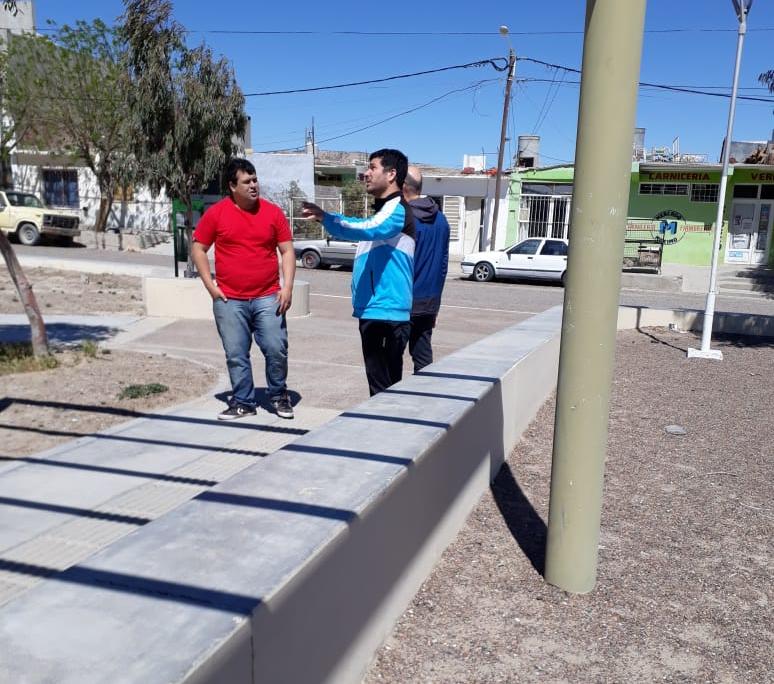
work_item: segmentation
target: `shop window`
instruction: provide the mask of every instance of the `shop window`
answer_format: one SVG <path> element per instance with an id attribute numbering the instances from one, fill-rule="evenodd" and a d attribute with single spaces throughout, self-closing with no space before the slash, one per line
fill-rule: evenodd
<path id="1" fill-rule="evenodd" d="M 679 196 L 688 196 L 688 184 L 672 184 L 650 183 L 641 183 L 639 187 L 639 195 L 656 195 Z"/>
<path id="2" fill-rule="evenodd" d="M 79 208 L 78 179 L 76 170 L 72 169 L 42 169 L 43 194 L 45 204 L 49 206 L 55 206 L 75 208 Z"/>
<path id="3" fill-rule="evenodd" d="M 758 195 L 758 185 L 735 185 L 733 191 L 733 198 L 741 198 L 756 199 Z"/>
<path id="4" fill-rule="evenodd" d="M 718 184 L 693 184 L 691 187 L 691 202 L 697 202 L 716 203 L 718 200 Z"/>
<path id="5" fill-rule="evenodd" d="M 774 199 L 774 185 L 762 185 L 761 188 L 761 199 Z"/>

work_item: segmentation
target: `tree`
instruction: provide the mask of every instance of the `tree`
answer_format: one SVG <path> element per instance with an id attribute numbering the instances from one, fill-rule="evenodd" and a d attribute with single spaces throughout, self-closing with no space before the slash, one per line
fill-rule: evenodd
<path id="1" fill-rule="evenodd" d="M 760 74 L 758 78 L 760 82 L 768 88 L 770 92 L 774 93 L 774 70 L 770 70 Z"/>
<path id="2" fill-rule="evenodd" d="M 366 216 L 366 200 L 367 196 L 365 186 L 363 182 L 356 180 L 347 180 L 344 184 L 341 190 L 343 205 L 342 211 L 344 215 L 362 217 Z"/>
<path id="3" fill-rule="evenodd" d="M 9 112 L 14 120 L 24 121 L 29 100 L 34 103 L 35 110 L 30 116 L 31 121 L 22 135 L 17 134 L 17 141 L 82 160 L 95 176 L 100 194 L 100 205 L 95 224 L 95 232 L 101 233 L 104 248 L 104 233 L 116 190 L 124 187 L 133 180 L 136 168 L 132 154 L 127 91 L 127 80 L 121 57 L 121 44 L 115 32 L 98 19 L 91 24 L 79 20 L 74 27 L 64 25 L 55 32 L 51 40 L 31 35 L 12 36 L 9 58 Z"/>
<path id="4" fill-rule="evenodd" d="M 126 43 L 126 64 L 130 82 L 132 121 L 135 128 L 134 150 L 143 179 L 156 194 L 163 188 L 170 198 L 180 200 L 186 208 L 186 224 L 190 230 L 193 220 L 192 197 L 206 188 L 210 181 L 217 177 L 225 162 L 236 150 L 236 138 L 242 135 L 247 120 L 244 111 L 244 97 L 236 82 L 233 69 L 225 58 L 215 59 L 210 48 L 204 45 L 191 49 L 184 44 L 184 28 L 172 18 L 172 6 L 170 0 L 125 0 L 122 35 Z M 188 275 L 195 273 L 189 253 Z"/>
<path id="5" fill-rule="evenodd" d="M 10 160 L 10 154 L 20 135 L 25 135 L 35 118 L 35 96 L 29 91 L 21 101 L 14 101 L 8 97 L 9 80 L 13 82 L 15 74 L 9 72 L 10 57 L 14 54 L 10 51 L 0 53 L 0 126 L 0 181 L 4 187 L 12 187 L 13 183 Z M 48 340 L 44 322 L 32 288 L 5 233 L 0 230 L 0 250 L 18 294 L 30 324 L 33 356 L 40 357 L 49 355 Z M 6 109 L 9 99 L 17 106 L 15 116 L 6 116 Z M 3 2 L 4 9 L 16 12 L 15 3 Z"/>

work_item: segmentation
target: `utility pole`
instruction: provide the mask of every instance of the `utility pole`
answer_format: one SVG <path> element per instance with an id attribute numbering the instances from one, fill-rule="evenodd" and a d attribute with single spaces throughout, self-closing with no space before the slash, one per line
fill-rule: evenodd
<path id="1" fill-rule="evenodd" d="M 574 594 L 590 592 L 595 586 L 610 394 L 613 373 L 622 260 L 629 191 L 632 150 L 646 0 L 587 0 L 570 235 L 558 378 L 545 570 L 546 581 Z"/>
<path id="2" fill-rule="evenodd" d="M 490 242 L 490 250 L 495 250 L 497 219 L 498 219 L 501 183 L 501 177 L 503 169 L 503 161 L 507 130 L 507 123 L 511 89 L 514 76 L 516 60 L 516 56 L 512 48 L 509 50 L 508 69 L 508 74 L 506 84 L 501 127 L 500 143 L 499 147 L 494 204 L 491 223 Z"/>

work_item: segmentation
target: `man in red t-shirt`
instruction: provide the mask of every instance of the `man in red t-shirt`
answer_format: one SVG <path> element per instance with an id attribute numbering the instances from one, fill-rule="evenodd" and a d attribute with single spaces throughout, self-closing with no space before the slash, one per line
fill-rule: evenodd
<path id="1" fill-rule="evenodd" d="M 225 170 L 231 195 L 209 208 L 202 217 L 193 234 L 192 257 L 205 287 L 213 299 L 214 316 L 224 349 L 232 388 L 232 396 L 229 407 L 217 416 L 222 420 L 231 420 L 257 414 L 250 351 L 253 336 L 264 356 L 268 399 L 279 417 L 293 418 L 293 409 L 287 393 L 287 375 L 288 341 L 285 314 L 291 305 L 295 266 L 295 257 L 289 225 L 281 209 L 259 196 L 257 176 L 253 164 L 246 159 L 232 159 Z M 207 251 L 215 244 L 215 280 L 211 277 Z M 283 281 L 280 287 L 277 249 L 280 253 Z"/>

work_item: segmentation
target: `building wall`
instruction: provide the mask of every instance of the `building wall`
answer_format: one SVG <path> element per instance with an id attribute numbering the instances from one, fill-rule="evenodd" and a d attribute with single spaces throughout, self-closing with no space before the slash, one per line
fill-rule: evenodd
<path id="1" fill-rule="evenodd" d="M 289 207 L 291 183 L 295 184 L 307 198 L 315 197 L 314 158 L 311 153 L 251 153 L 247 157 L 255 166 L 261 191 L 261 195 L 281 206 L 285 212 L 289 214 Z"/>
<path id="2" fill-rule="evenodd" d="M 163 189 L 159 197 L 153 197 L 147 187 L 134 188 L 131 201 L 114 201 L 107 224 L 107 230 L 118 230 L 129 233 L 138 233 L 152 231 L 170 231 L 171 202 L 167 199 Z M 94 226 L 99 209 L 100 197 L 96 176 L 87 167 L 67 167 L 67 170 L 76 170 L 78 182 L 78 207 L 68 207 L 79 212 L 82 229 L 88 229 Z M 47 165 L 13 164 L 12 168 L 15 187 L 19 190 L 34 193 L 43 200 L 43 168 L 60 169 L 64 167 L 55 164 Z"/>
<path id="3" fill-rule="evenodd" d="M 487 249 L 490 237 L 496 179 L 489 176 L 436 176 L 424 174 L 422 194 L 433 197 L 460 197 L 460 224 L 456 239 L 450 241 L 450 255 L 463 256 L 474 244 L 478 250 L 480 242 L 482 249 Z M 501 195 L 498 210 L 496 241 L 498 249 L 503 248 L 509 244 L 506 230 L 509 204 L 508 195 L 509 180 L 505 179 L 501 184 Z M 484 200 L 483 232 L 481 229 L 481 200 Z"/>
<path id="4" fill-rule="evenodd" d="M 686 166 L 682 168 L 666 167 L 662 170 L 634 163 L 631 176 L 627 226 L 630 231 L 647 231 L 657 234 L 660 219 L 656 220 L 658 214 L 670 210 L 684 217 L 685 221 L 678 221 L 678 235 L 675 241 L 664 246 L 663 262 L 693 265 L 710 266 L 713 240 L 713 228 L 717 211 L 717 202 L 692 201 L 690 195 L 690 185 L 694 183 L 719 184 L 721 171 L 716 167 Z M 518 238 L 518 219 L 523 183 L 572 183 L 574 176 L 574 167 L 562 167 L 517 171 L 512 175 L 507 233 L 509 242 L 515 242 Z M 738 184 L 774 185 L 774 166 L 732 168 L 726 191 L 724 219 L 721 237 L 721 261 L 724 257 L 728 216 L 733 200 L 733 188 Z M 688 195 L 645 195 L 640 193 L 640 183 L 684 183 L 689 185 Z M 774 240 L 772 240 L 768 260 L 769 264 L 774 265 Z"/>

